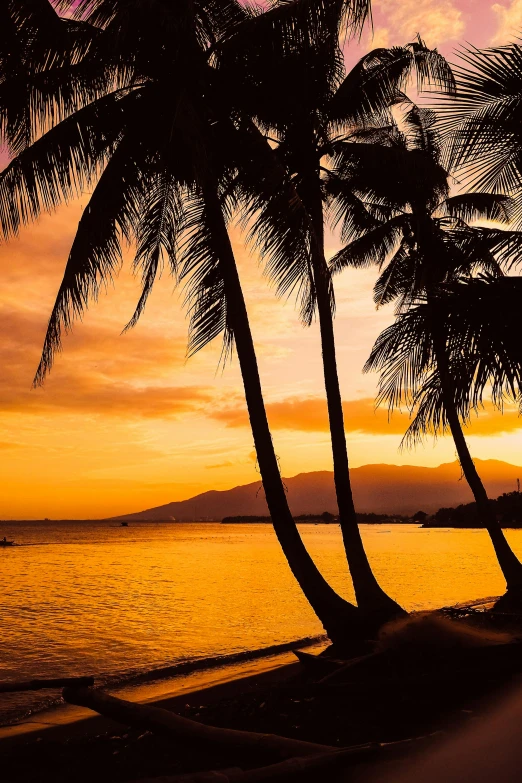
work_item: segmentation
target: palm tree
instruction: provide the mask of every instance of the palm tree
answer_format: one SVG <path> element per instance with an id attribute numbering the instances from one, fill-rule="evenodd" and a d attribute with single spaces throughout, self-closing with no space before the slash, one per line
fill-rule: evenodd
<path id="1" fill-rule="evenodd" d="M 230 86 L 212 64 L 218 42 L 251 20 L 236 0 L 179 0 L 174 5 L 161 0 L 129 3 L 122 0 L 81 0 L 76 6 L 75 16 L 91 31 L 88 42 L 83 35 L 71 50 L 77 66 L 74 96 L 61 100 L 62 83 L 69 78 L 68 68 L 56 71 L 47 101 L 34 104 L 31 129 L 47 126 L 46 133 L 32 135 L 0 176 L 0 230 L 6 239 L 16 234 L 21 225 L 92 187 L 91 197 L 80 221 L 51 316 L 36 381 L 40 384 L 51 367 L 62 338 L 107 281 L 116 276 L 122 261 L 122 244 L 136 243 L 135 267 L 142 275 L 143 291 L 129 326 L 137 322 L 161 266 L 166 262 L 175 278 L 185 281 L 190 319 L 189 354 L 199 350 L 218 335 L 224 335 L 224 351 L 237 350 L 258 461 L 273 525 L 290 566 L 306 596 L 333 641 L 347 638 L 360 626 L 361 614 L 327 584 L 305 549 L 289 509 L 267 421 L 253 341 L 227 225 L 236 205 L 234 184 L 238 171 L 259 170 L 257 137 L 229 98 Z M 300 4 L 311 26 L 318 8 L 330 6 L 325 2 Z M 361 4 L 355 4 L 352 14 L 361 13 Z"/>
<path id="2" fill-rule="evenodd" d="M 519 220 L 521 216 L 522 172 L 522 48 L 518 42 L 507 46 L 481 50 L 473 48 L 461 51 L 462 64 L 455 71 L 458 84 L 457 95 L 450 101 L 440 100 L 438 108 L 441 129 L 448 138 L 448 161 L 470 188 L 511 194 L 517 197 L 517 205 L 515 217 Z"/>
<path id="3" fill-rule="evenodd" d="M 329 18 L 311 42 L 302 36 L 299 29 L 294 37 L 282 36 L 274 24 L 268 26 L 268 16 L 252 25 L 248 39 L 237 37 L 227 41 L 220 59 L 220 68 L 226 72 L 245 74 L 238 87 L 238 96 L 275 147 L 278 158 L 292 184 L 292 192 L 287 188 L 267 197 L 257 188 L 246 216 L 252 220 L 251 237 L 256 248 L 269 257 L 267 272 L 283 295 L 297 287 L 304 322 L 310 324 L 317 312 L 320 328 L 325 385 L 331 434 L 335 485 L 344 545 L 358 603 L 365 610 L 387 616 L 402 613 L 401 608 L 381 588 L 373 573 L 364 549 L 357 521 L 352 494 L 333 326 L 334 293 L 324 248 L 325 192 L 325 173 L 347 136 L 374 116 L 387 115 L 414 71 L 420 90 L 426 81 L 452 91 L 454 79 L 446 62 L 436 51 L 427 49 L 421 39 L 404 47 L 375 50 L 363 58 L 347 76 L 343 75 L 339 45 L 340 16 Z M 297 210 L 289 208 L 298 199 L 306 209 L 308 220 Z M 356 215 L 367 227 L 371 217 L 361 207 Z"/>
<path id="4" fill-rule="evenodd" d="M 389 350 L 388 335 L 376 344 L 368 367 L 385 369 L 380 398 L 393 406 L 400 404 L 404 390 L 410 387 L 410 372 L 419 372 L 424 380 L 420 397 L 410 390 L 406 397 L 421 406 L 409 432 L 414 437 L 434 422 L 451 430 L 462 469 L 492 541 L 509 588 L 522 587 L 522 566 L 510 548 L 489 504 L 487 493 L 473 462 L 462 430 L 461 419 L 467 420 L 469 406 L 460 386 L 464 382 L 455 350 L 452 354 L 448 320 L 440 315 L 439 287 L 452 284 L 460 278 L 469 279 L 478 271 L 497 277 L 518 260 L 522 247 L 522 233 L 514 231 L 474 227 L 469 222 L 479 220 L 510 221 L 510 201 L 507 197 L 481 193 L 449 196 L 448 175 L 440 163 L 440 146 L 433 113 L 413 106 L 405 113 L 403 133 L 396 126 L 388 131 L 388 146 L 356 143 L 346 146 L 339 156 L 334 193 L 348 192 L 364 201 L 371 214 L 379 213 L 380 223 L 367 231 L 355 229 L 348 210 L 345 219 L 345 230 L 356 237 L 332 259 L 332 270 L 377 263 L 384 268 L 375 286 L 375 299 L 378 305 L 397 300 L 400 316 L 396 334 L 412 323 L 422 307 L 424 328 L 429 330 L 430 348 L 426 355 L 421 346 L 410 345 L 411 359 L 407 360 L 400 352 L 394 359 Z M 431 382 L 435 384 L 438 396 L 432 396 Z M 481 359 L 480 352 L 469 361 Z M 394 375 L 394 367 L 403 368 Z M 462 366 L 469 360 L 466 354 Z"/>
<path id="5" fill-rule="evenodd" d="M 426 296 L 420 295 L 415 303 L 398 310 L 394 323 L 379 335 L 364 368 L 365 372 L 380 371 L 378 404 L 387 403 L 391 412 L 403 403 L 415 414 L 403 439 L 403 444 L 414 446 L 426 433 L 441 434 L 450 428 L 439 364 L 436 355 L 432 321 L 434 316 L 445 325 L 446 341 L 445 352 L 454 392 L 453 405 L 461 422 L 466 426 L 471 423 L 471 412 L 478 413 L 483 406 L 485 392 L 497 410 L 502 411 L 507 399 L 519 404 L 522 414 L 522 348 L 518 335 L 519 309 L 522 290 L 522 277 L 482 275 L 478 277 L 460 278 L 434 289 L 429 305 Z"/>

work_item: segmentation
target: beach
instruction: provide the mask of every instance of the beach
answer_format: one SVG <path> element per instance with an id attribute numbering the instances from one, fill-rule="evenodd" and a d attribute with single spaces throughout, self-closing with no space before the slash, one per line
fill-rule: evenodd
<path id="1" fill-rule="evenodd" d="M 350 694 L 350 707 L 323 703 L 301 685 L 306 675 L 290 649 L 302 649 L 317 655 L 326 645 L 322 630 L 297 591 L 272 532 L 266 525 L 242 526 L 207 524 L 137 525 L 121 530 L 105 522 L 87 523 L 33 523 L 20 527 L 16 537 L 21 546 L 4 554 L 4 617 L 10 615 L 8 643 L 2 648 L 11 681 L 22 677 L 94 675 L 98 688 L 133 703 L 154 704 L 195 720 L 223 726 L 279 734 L 336 745 L 397 741 L 438 731 L 442 726 L 472 718 L 490 688 L 502 689 L 505 685 L 483 679 L 481 687 L 437 699 L 436 687 L 425 696 L 402 696 L 398 719 L 396 692 L 384 697 L 377 713 L 364 692 Z M 60 703 L 60 691 L 2 696 L 0 706 L 7 718 L 0 730 L 0 750 L 7 780 L 37 783 L 52 771 L 56 781 L 69 780 L 73 764 L 75 780 L 124 780 L 173 771 L 172 747 L 163 738 L 119 725 L 84 708 Z M 502 581 L 489 554 L 489 543 L 483 531 L 433 530 L 401 526 L 362 526 L 364 541 L 386 587 L 394 590 L 409 609 L 427 609 L 501 591 Z M 338 527 L 304 526 L 301 533 L 326 574 L 350 595 Z M 226 759 L 207 751 L 200 755 L 187 748 L 176 751 L 176 771 L 224 765 Z M 31 613 L 30 598 L 38 595 L 42 573 L 48 574 L 47 602 Z M 520 531 L 508 531 L 514 546 L 522 544 Z M 439 577 L 443 568 L 455 576 L 450 585 Z M 22 588 L 27 602 L 16 604 Z M 111 619 L 118 612 L 120 628 Z M 56 654 L 46 654 L 46 643 Z M 182 595 L 192 589 L 190 601 Z"/>
<path id="2" fill-rule="evenodd" d="M 290 573 L 272 529 L 267 525 L 171 524 L 138 524 L 121 529 L 111 522 L 3 524 L 0 533 L 11 535 L 21 546 L 1 552 L 0 587 L 1 591 L 0 620 L 5 631 L 0 659 L 3 680 L 92 675 L 99 685 L 134 699 L 133 692 L 150 687 L 144 698 L 167 692 L 186 678 L 213 676 L 224 663 L 235 663 L 226 656 L 248 656 L 254 651 L 320 637 L 324 632 Z M 383 585 L 409 610 L 427 609 L 503 592 L 503 581 L 484 530 L 423 530 L 412 525 L 362 526 L 362 533 L 372 563 Z M 300 532 L 323 573 L 349 601 L 354 599 L 338 526 L 302 526 Z M 36 715 L 57 700 L 58 692 L 3 696 L 0 702 L 0 723 L 9 724 Z M 506 531 L 513 547 L 522 553 L 522 531 Z M 440 573 L 451 574 L 451 579 L 440 579 Z"/>
<path id="3" fill-rule="evenodd" d="M 359 672 L 333 689 L 315 684 L 317 677 L 310 677 L 307 664 L 269 660 L 251 665 L 257 670 L 247 675 L 232 669 L 198 688 L 196 682 L 158 698 L 151 696 L 144 703 L 178 715 L 183 719 L 218 727 L 290 738 L 333 748 L 353 747 L 356 753 L 341 765 L 341 771 L 305 779 L 337 781 L 366 779 L 374 774 L 394 774 L 401 766 L 441 747 L 461 729 L 471 729 L 513 690 L 520 667 L 520 645 L 505 644 L 496 630 L 494 647 L 464 648 L 424 649 L 420 682 L 410 637 L 408 645 L 397 650 L 394 666 L 400 665 L 395 675 L 390 672 L 391 657 L 384 651 L 386 661 L 384 671 L 373 653 L 354 660 Z M 126 781 L 177 775 L 200 770 L 239 768 L 246 770 L 278 761 L 278 756 L 260 745 L 259 752 L 221 744 L 176 739 L 163 732 L 148 732 L 146 723 L 128 728 L 126 720 L 115 721 L 69 705 L 45 712 L 18 731 L 13 727 L 0 732 L 0 759 L 4 779 L 18 783 L 57 781 Z M 485 628 L 484 621 L 474 621 L 470 627 Z M 333 665 L 324 657 L 321 667 Z M 464 627 L 451 619 L 451 627 Z M 66 697 L 75 701 L 74 690 Z M 487 637 L 491 632 L 479 631 Z"/>

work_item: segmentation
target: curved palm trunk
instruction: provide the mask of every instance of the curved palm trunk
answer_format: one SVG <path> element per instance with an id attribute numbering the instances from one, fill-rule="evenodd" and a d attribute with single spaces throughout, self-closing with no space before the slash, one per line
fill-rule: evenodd
<path id="1" fill-rule="evenodd" d="M 311 250 L 313 272 L 320 329 L 324 376 L 332 447 L 335 487 L 344 546 L 358 604 L 364 611 L 377 614 L 385 619 L 404 614 L 404 610 L 380 587 L 373 573 L 364 548 L 356 516 L 351 487 L 342 401 L 337 369 L 335 339 L 331 307 L 329 273 L 324 253 L 324 231 L 322 199 L 320 189 L 316 187 L 316 194 L 311 193 L 307 200 L 315 234 Z M 319 171 L 316 180 L 319 185 Z"/>
<path id="2" fill-rule="evenodd" d="M 501 569 L 506 580 L 508 589 L 522 589 L 522 565 L 510 547 L 492 509 L 484 486 L 473 462 L 462 428 L 454 402 L 454 387 L 449 366 L 444 336 L 435 313 L 432 322 L 432 332 L 434 351 L 441 383 L 442 396 L 444 407 L 459 459 L 463 472 L 473 494 L 481 518 L 490 536 Z"/>
<path id="3" fill-rule="evenodd" d="M 244 299 L 233 252 L 217 195 L 211 187 L 203 191 L 207 214 L 218 247 L 227 301 L 229 322 L 232 326 L 244 387 L 249 417 L 265 494 L 275 532 L 292 571 L 310 604 L 321 621 L 332 641 L 346 641 L 355 630 L 360 628 L 359 612 L 355 607 L 343 599 L 332 589 L 318 570 L 303 543 L 289 508 L 269 428 L 262 392 L 256 355 Z"/>

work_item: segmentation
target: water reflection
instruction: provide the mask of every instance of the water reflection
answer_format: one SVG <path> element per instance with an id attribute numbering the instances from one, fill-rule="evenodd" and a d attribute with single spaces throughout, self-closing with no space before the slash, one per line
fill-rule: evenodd
<path id="1" fill-rule="evenodd" d="M 13 537 L 24 546 L 0 551 L 0 623 L 4 632 L 0 658 L 3 678 L 92 673 L 104 676 L 143 671 L 172 664 L 177 661 L 258 648 L 320 633 L 322 628 L 295 583 L 270 526 L 202 524 L 164 525 L 135 524 L 126 529 L 107 523 L 32 523 L 12 525 L 0 524 L 0 536 Z M 409 525 L 362 527 L 363 538 L 376 574 L 386 591 L 408 609 L 433 607 L 502 592 L 505 584 L 494 558 L 489 538 L 484 531 L 435 529 L 425 530 Z M 300 526 L 305 542 L 321 570 L 336 589 L 352 601 L 353 597 L 338 526 Z M 522 556 L 522 531 L 507 531 L 508 538 L 518 556 Z"/>

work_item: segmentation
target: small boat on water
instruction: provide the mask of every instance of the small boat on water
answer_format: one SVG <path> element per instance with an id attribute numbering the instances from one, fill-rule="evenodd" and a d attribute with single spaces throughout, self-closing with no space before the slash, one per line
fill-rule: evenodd
<path id="1" fill-rule="evenodd" d="M 7 547 L 14 546 L 15 542 L 12 540 L 8 540 L 4 537 L 3 539 L 0 539 L 0 547 Z"/>
<path id="2" fill-rule="evenodd" d="M 129 522 L 121 522 L 121 526 L 123 527 L 127 527 L 129 526 L 128 523 Z"/>

